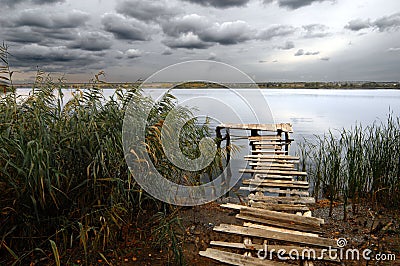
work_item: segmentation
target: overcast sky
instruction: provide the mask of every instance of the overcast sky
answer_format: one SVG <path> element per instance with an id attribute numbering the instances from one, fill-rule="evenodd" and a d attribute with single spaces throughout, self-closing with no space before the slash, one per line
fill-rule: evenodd
<path id="1" fill-rule="evenodd" d="M 224 62 L 238 68 L 257 81 L 326 81 L 359 80 L 400 81 L 400 0 L 166 0 L 162 1 L 128 0 L 113 1 L 97 0 L 0 0 L 2 11 L 0 19 L 0 40 L 4 40 L 9 46 L 12 68 L 19 71 L 17 78 L 21 80 L 30 80 L 37 67 L 46 71 L 65 74 L 69 81 L 87 81 L 100 70 L 105 70 L 108 81 L 134 81 L 140 78 L 145 78 L 168 65 L 188 60 L 207 59 Z"/>

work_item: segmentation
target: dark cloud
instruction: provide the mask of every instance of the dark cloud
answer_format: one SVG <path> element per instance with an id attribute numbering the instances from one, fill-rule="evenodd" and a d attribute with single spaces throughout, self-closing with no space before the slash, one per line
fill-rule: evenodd
<path id="1" fill-rule="evenodd" d="M 236 21 L 234 22 L 225 22 L 220 24 L 216 23 L 212 26 L 199 34 L 199 36 L 203 41 L 208 42 L 213 42 L 218 43 L 224 45 L 230 45 L 240 43 L 249 40 L 252 36 L 252 31 L 247 23 L 243 21 Z"/>
<path id="2" fill-rule="evenodd" d="M 370 20 L 369 19 L 365 20 L 360 19 L 356 19 L 349 22 L 345 27 L 345 28 L 350 30 L 353 31 L 359 31 L 363 29 L 370 28 L 371 26 Z"/>
<path id="3" fill-rule="evenodd" d="M 66 1 L 64 0 L 0 0 L 0 5 L 2 6 L 13 7 L 19 4 L 24 3 L 41 5 L 48 4 L 61 3 Z"/>
<path id="4" fill-rule="evenodd" d="M 171 55 L 174 53 L 172 51 L 169 47 L 167 48 L 163 51 L 162 55 Z"/>
<path id="5" fill-rule="evenodd" d="M 301 56 L 306 55 L 304 56 L 317 55 L 321 53 L 318 51 L 314 52 L 310 52 L 310 51 L 305 52 L 304 49 L 300 49 L 293 55 L 296 56 Z"/>
<path id="6" fill-rule="evenodd" d="M 202 30 L 211 26 L 213 24 L 208 21 L 206 17 L 195 14 L 189 14 L 191 15 L 186 15 L 182 17 L 177 17 L 167 21 L 163 22 L 162 26 L 163 32 L 169 36 L 174 37 L 178 37 L 182 34 L 192 32 L 198 32 Z"/>
<path id="7" fill-rule="evenodd" d="M 267 29 L 261 30 L 257 35 L 257 39 L 266 40 L 270 40 L 276 37 L 280 37 L 287 36 L 293 34 L 296 30 L 293 26 L 285 25 L 276 25 L 278 26 L 273 26 Z"/>
<path id="8" fill-rule="evenodd" d="M 371 21 L 370 19 L 364 20 L 360 19 L 356 19 L 349 22 L 348 23 L 345 27 L 347 29 L 354 31 L 359 31 L 363 29 L 372 28 L 377 29 L 381 32 L 388 31 L 395 31 L 400 29 L 400 13 L 395 13 L 395 14 L 388 16 L 381 17 L 376 20 L 372 22 Z"/>
<path id="9" fill-rule="evenodd" d="M 297 9 L 302 7 L 311 5 L 316 2 L 333 2 L 336 0 L 276 0 L 276 1 L 280 7 L 284 7 L 290 9 Z M 272 2 L 276 2 L 273 0 L 264 0 L 264 3 L 268 4 Z"/>
<path id="10" fill-rule="evenodd" d="M 304 55 L 304 50 L 303 49 L 299 49 L 294 55 L 295 56 L 300 56 Z"/>
<path id="11" fill-rule="evenodd" d="M 108 37 L 101 33 L 97 32 L 89 32 L 87 33 L 83 33 L 79 34 L 77 39 L 68 45 L 68 48 L 78 49 L 92 51 L 100 51 L 108 49 L 112 46 L 112 42 L 111 41 Z"/>
<path id="12" fill-rule="evenodd" d="M 398 30 L 400 27 L 400 13 L 397 13 L 392 15 L 383 17 L 376 20 L 373 24 L 378 30 L 382 32 L 385 31 L 394 30 Z"/>
<path id="13" fill-rule="evenodd" d="M 327 32 L 328 28 L 327 26 L 320 24 L 309 24 L 311 25 L 307 25 L 303 26 L 304 32 L 305 30 L 304 37 L 307 38 L 321 38 L 329 35 L 331 33 Z"/>
<path id="14" fill-rule="evenodd" d="M 23 46 L 18 49 L 14 50 L 10 59 L 12 65 L 16 67 L 30 67 L 37 66 L 42 67 L 57 66 L 61 68 L 66 66 L 71 67 L 77 68 L 87 66 L 99 61 L 101 59 L 94 54 L 90 53 L 85 53 L 81 51 L 75 50 L 70 50 L 63 46 L 55 47 L 48 47 L 36 44 L 31 44 L 29 45 Z"/>
<path id="15" fill-rule="evenodd" d="M 140 50 L 136 49 L 130 49 L 126 51 L 125 54 L 128 57 L 126 58 L 132 59 L 137 58 L 142 56 L 142 52 Z"/>
<path id="16" fill-rule="evenodd" d="M 331 59 L 328 57 L 323 57 L 321 58 L 320 59 L 320 60 L 324 61 L 328 61 Z"/>
<path id="17" fill-rule="evenodd" d="M 79 27 L 85 24 L 89 19 L 89 14 L 81 11 L 75 10 L 68 12 L 59 12 L 53 13 L 45 12 L 41 9 L 29 9 L 21 12 L 17 15 L 13 15 L 8 17 L 6 15 L 1 21 L 1 25 L 8 27 L 33 27 L 49 29 L 54 29 L 75 28 Z"/>
<path id="18" fill-rule="evenodd" d="M 190 2 L 196 4 L 198 4 L 204 6 L 212 6 L 218 8 L 223 8 L 238 7 L 247 5 L 247 3 L 251 0 L 182 0 L 185 1 Z"/>
<path id="19" fill-rule="evenodd" d="M 118 39 L 136 41 L 145 41 L 150 39 L 149 28 L 143 23 L 135 19 L 128 19 L 120 15 L 112 14 L 105 14 L 102 19 L 101 22 L 105 30 L 111 33 Z"/>
<path id="20" fill-rule="evenodd" d="M 116 11 L 121 14 L 144 21 L 156 21 L 160 19 L 166 19 L 174 16 L 178 14 L 177 7 L 168 7 L 167 2 L 161 1 L 151 1 L 133 0 L 131 1 L 124 1 L 117 4 Z"/>
<path id="21" fill-rule="evenodd" d="M 239 21 L 218 23 L 211 23 L 206 17 L 195 14 L 187 15 L 182 17 L 178 17 L 168 21 L 166 21 L 162 24 L 162 28 L 165 34 L 169 36 L 169 39 L 165 41 L 165 44 L 171 48 L 187 48 L 192 49 L 196 48 L 203 49 L 217 43 L 223 45 L 231 45 L 240 43 L 248 40 L 252 38 L 253 32 L 247 23 L 243 21 Z"/>
<path id="22" fill-rule="evenodd" d="M 169 47 L 174 49 L 176 48 L 197 49 L 205 49 L 210 47 L 214 44 L 202 41 L 199 37 L 199 36 L 191 32 L 187 33 L 183 33 L 180 37 L 176 38 L 168 38 L 162 42 Z"/>
<path id="23" fill-rule="evenodd" d="M 279 49 L 284 50 L 289 50 L 295 48 L 295 44 L 291 41 L 287 41 L 284 45 L 276 47 Z"/>

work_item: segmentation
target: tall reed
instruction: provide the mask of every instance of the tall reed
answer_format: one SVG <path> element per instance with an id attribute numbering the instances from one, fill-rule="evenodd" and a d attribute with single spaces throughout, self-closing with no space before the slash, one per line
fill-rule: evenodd
<path id="1" fill-rule="evenodd" d="M 141 210 L 145 207 L 144 202 L 148 202 L 149 210 L 174 209 L 150 197 L 137 185 L 125 162 L 122 141 L 122 125 L 127 104 L 135 97 L 155 106 L 149 116 L 146 138 L 149 153 L 157 169 L 173 180 L 183 180 L 190 184 L 197 183 L 202 172 L 188 173 L 179 169 L 170 164 L 163 153 L 159 133 L 165 117 L 176 104 L 172 95 L 167 95 L 158 104 L 144 97 L 136 87 L 117 87 L 110 98 L 105 97 L 101 88 L 104 87 L 101 71 L 86 88 L 75 90 L 71 99 L 67 100 L 64 94 L 66 84 L 64 79 L 55 80 L 39 70 L 31 92 L 26 98 L 22 98 L 14 91 L 0 96 L 0 265 L 10 260 L 24 264 L 28 263 L 32 256 L 47 257 L 47 251 L 52 250 L 57 264 L 67 264 L 74 258 L 70 248 L 86 254 L 84 261 L 88 264 L 104 258 L 105 251 L 118 250 L 118 243 L 123 227 L 139 217 Z M 168 249 L 177 262 L 182 262 L 181 244 L 176 235 L 177 212 L 172 211 L 173 217 L 169 214 L 168 219 L 156 219 L 154 239 L 161 238 L 155 243 L 164 248 L 167 241 L 173 241 Z M 198 154 L 198 146 L 188 139 L 199 139 L 209 134 L 208 126 L 198 127 L 194 120 L 183 129 L 183 150 L 188 154 Z M 0 55 L 5 66 L 0 73 L 11 84 L 12 75 L 8 66 L 7 55 L 7 47 L 3 46 Z M 189 109 L 180 109 L 178 115 L 183 119 L 192 116 Z M 203 171 L 212 171 L 216 164 Z"/>
<path id="2" fill-rule="evenodd" d="M 344 219 L 347 219 L 347 209 L 348 199 L 352 201 L 353 212 L 357 212 L 357 205 L 361 199 L 368 200 L 376 206 L 397 207 L 400 202 L 400 118 L 389 114 L 386 121 L 376 122 L 365 127 L 358 125 L 350 129 L 344 129 L 336 135 L 331 132 L 322 137 L 317 137 L 316 142 L 307 142 L 303 148 L 302 157 L 314 186 L 313 194 L 318 198 L 320 192 L 331 201 L 331 207 L 334 200 L 341 198 L 344 203 Z"/>

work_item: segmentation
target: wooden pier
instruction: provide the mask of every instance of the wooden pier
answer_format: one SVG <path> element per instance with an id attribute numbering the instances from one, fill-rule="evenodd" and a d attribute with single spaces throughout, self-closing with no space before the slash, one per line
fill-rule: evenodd
<path id="1" fill-rule="evenodd" d="M 227 135 L 223 140 L 227 138 L 227 145 L 230 145 L 230 129 L 248 130 L 252 133 L 247 137 L 251 148 L 251 155 L 245 156 L 244 160 L 248 161 L 249 168 L 240 169 L 240 173 L 251 177 L 242 180 L 243 186 L 239 189 L 250 193 L 247 198 L 246 205 L 231 204 L 231 203 L 221 205 L 222 208 L 228 208 L 237 211 L 236 218 L 244 222 L 242 226 L 223 224 L 214 227 L 214 231 L 224 234 L 233 234 L 242 236 L 243 242 L 239 243 L 223 241 L 210 241 L 210 247 L 204 251 L 200 251 L 200 255 L 230 265 L 291 265 L 295 262 L 300 265 L 313 265 L 313 260 L 319 260 L 340 263 L 339 259 L 332 259 L 325 250 L 332 250 L 334 256 L 339 251 L 336 240 L 321 237 L 321 226 L 325 220 L 313 217 L 308 205 L 316 202 L 309 194 L 309 184 L 307 180 L 307 173 L 298 169 L 299 157 L 289 155 L 289 148 L 292 141 L 290 135 L 293 127 L 289 124 L 224 124 L 217 127 L 217 136 L 222 136 L 221 129 L 226 129 Z M 296 258 L 289 256 L 295 254 Z"/>

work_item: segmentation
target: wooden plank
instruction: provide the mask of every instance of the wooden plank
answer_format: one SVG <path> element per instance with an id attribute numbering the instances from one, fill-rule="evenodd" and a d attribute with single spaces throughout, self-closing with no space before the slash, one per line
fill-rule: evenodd
<path id="1" fill-rule="evenodd" d="M 316 200 L 312 197 L 301 197 L 297 196 L 289 197 L 278 197 L 270 196 L 258 195 L 250 194 L 248 197 L 250 200 L 267 202 L 278 203 L 297 204 L 314 204 Z"/>
<path id="2" fill-rule="evenodd" d="M 256 166 L 261 167 L 259 166 L 270 167 L 276 167 L 294 169 L 295 165 L 296 164 L 283 162 L 282 163 L 274 162 L 270 162 L 254 161 L 250 161 L 249 164 L 249 166 Z"/>
<path id="3" fill-rule="evenodd" d="M 301 259 L 312 259 L 315 257 L 316 260 L 319 260 L 319 258 L 324 261 L 340 262 L 339 259 L 333 260 L 326 251 L 322 252 L 322 249 L 316 248 L 312 249 L 315 251 L 315 256 L 309 248 L 305 247 L 294 246 L 286 245 L 269 245 L 252 244 L 248 246 L 241 243 L 228 242 L 220 241 L 210 241 L 210 245 L 222 247 L 227 248 L 241 249 L 248 250 L 262 250 L 276 254 L 280 250 L 284 250 L 286 255 L 292 251 L 296 250 L 299 255 Z M 335 257 L 335 254 L 340 255 L 332 249 L 332 257 Z"/>
<path id="4" fill-rule="evenodd" d="M 319 237 L 319 235 L 314 233 L 304 232 L 290 229 L 278 228 L 276 227 L 263 225 L 251 223 L 250 222 L 246 222 L 242 225 L 245 227 L 261 229 L 277 232 L 287 233 L 292 234 L 298 235 L 307 236 Z"/>
<path id="5" fill-rule="evenodd" d="M 260 176 L 258 177 L 254 177 L 256 178 L 270 180 L 283 180 L 292 181 L 293 179 L 293 177 L 291 176 L 275 175 L 267 175 L 263 174 L 265 175 L 259 175 Z M 256 175 L 254 176 L 258 176 L 258 174 Z"/>
<path id="6" fill-rule="evenodd" d="M 240 235 L 246 236 L 259 237 L 265 239 L 281 241 L 290 243 L 294 243 L 307 245 L 321 247 L 337 247 L 337 241 L 332 239 L 317 237 L 308 236 L 304 236 L 267 230 L 262 229 L 250 228 L 241 226 L 225 224 L 221 224 L 221 225 L 214 227 L 214 230 L 218 232 L 230 233 Z"/>
<path id="7" fill-rule="evenodd" d="M 261 170 L 267 170 L 284 171 L 299 171 L 293 167 L 276 166 L 264 165 L 255 165 L 257 166 L 252 166 L 252 169 Z"/>
<path id="8" fill-rule="evenodd" d="M 299 204 L 277 204 L 273 203 L 255 202 L 250 202 L 250 207 L 263 209 L 275 211 L 291 212 L 304 211 L 309 211 L 309 209 L 307 206 Z"/>
<path id="9" fill-rule="evenodd" d="M 249 257 L 247 256 L 219 250 L 211 248 L 207 248 L 207 250 L 205 251 L 201 251 L 198 253 L 202 256 L 206 257 L 225 263 L 232 265 L 243 266 L 276 266 L 274 265 L 281 266 L 287 266 L 288 264 L 282 262 L 278 262 L 269 260 L 265 260 L 253 257 Z"/>
<path id="10" fill-rule="evenodd" d="M 288 180 L 273 180 L 257 179 L 258 175 L 256 175 L 256 179 L 249 179 L 244 181 L 250 181 L 266 183 L 277 184 L 287 184 L 300 185 L 307 186 L 309 185 L 308 181 L 304 181 Z"/>
<path id="11" fill-rule="evenodd" d="M 242 129 L 245 130 L 254 130 L 267 131 L 274 132 L 278 131 L 287 132 L 293 132 L 292 125 L 288 123 L 272 124 L 239 124 L 227 123 L 223 123 L 216 127 L 219 128 Z"/>
<path id="12" fill-rule="evenodd" d="M 312 226 L 300 224 L 293 222 L 288 223 L 288 222 L 277 221 L 275 220 L 270 220 L 263 218 L 258 218 L 253 216 L 249 216 L 242 214 L 237 214 L 235 217 L 242 220 L 247 221 L 254 222 L 262 224 L 269 225 L 281 228 L 293 229 L 306 232 L 311 232 L 320 234 L 321 232 L 320 228 Z"/>
<path id="13" fill-rule="evenodd" d="M 270 150 L 256 149 L 257 150 L 252 150 L 252 154 L 270 154 L 283 155 L 288 153 L 285 151 Z"/>
<path id="14" fill-rule="evenodd" d="M 304 217 L 293 214 L 284 213 L 276 211 L 272 211 L 256 208 L 240 205 L 228 203 L 221 205 L 221 207 L 233 209 L 234 208 L 240 210 L 240 214 L 248 214 L 255 217 L 285 222 L 295 222 L 301 224 L 319 227 L 320 225 L 324 223 L 324 220 L 319 218 L 313 217 Z"/>
<path id="15" fill-rule="evenodd" d="M 268 159 L 285 160 L 298 160 L 301 158 L 297 156 L 283 155 L 246 155 L 245 158 L 249 158 L 264 159 Z"/>
<path id="16" fill-rule="evenodd" d="M 239 172 L 244 173 L 256 173 L 275 174 L 282 175 L 301 176 L 307 176 L 307 172 L 297 171 L 289 171 L 291 170 L 284 171 L 278 170 L 260 169 L 239 169 Z"/>
<path id="17" fill-rule="evenodd" d="M 258 192 L 265 192 L 279 194 L 288 194 L 292 195 L 309 196 L 309 192 L 308 191 L 290 190 L 279 189 L 267 188 L 260 186 L 258 187 L 241 187 L 238 189 L 243 191 Z"/>
<path id="18" fill-rule="evenodd" d="M 278 141 L 276 142 L 285 141 L 283 140 L 282 140 L 281 136 L 275 135 L 262 135 L 260 136 L 249 136 L 248 138 L 250 142 L 254 142 L 271 141 Z"/>
<path id="19" fill-rule="evenodd" d="M 324 219 L 319 218 L 315 217 L 300 217 L 296 215 L 274 211 L 264 210 L 256 208 L 249 207 L 243 206 L 245 207 L 241 209 L 241 212 L 251 213 L 249 214 L 254 215 L 257 217 L 265 217 L 269 219 L 283 221 L 293 222 L 297 222 L 303 224 L 311 225 L 315 226 L 319 226 L 324 223 Z"/>
<path id="20" fill-rule="evenodd" d="M 308 191 L 309 187 L 308 183 L 306 184 L 287 183 L 284 181 L 282 181 L 286 183 L 280 183 L 270 182 L 274 180 L 251 179 L 247 180 L 243 180 L 242 183 L 244 185 L 250 185 L 261 187 L 280 188 L 299 189 L 304 189 Z M 280 181 L 282 180 L 278 180 L 276 181 Z M 293 181 L 291 182 L 295 182 L 297 181 Z"/>

